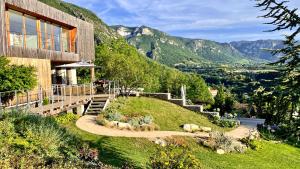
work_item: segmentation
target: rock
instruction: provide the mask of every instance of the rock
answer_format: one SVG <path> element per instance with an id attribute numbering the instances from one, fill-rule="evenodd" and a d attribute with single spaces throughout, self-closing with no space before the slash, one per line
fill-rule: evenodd
<path id="1" fill-rule="evenodd" d="M 222 149 L 217 149 L 216 153 L 221 155 L 226 153 L 225 152 L 223 149 Z"/>
<path id="2" fill-rule="evenodd" d="M 108 127 L 118 127 L 118 123 L 120 122 L 117 121 L 109 121 L 107 124 Z"/>
<path id="3" fill-rule="evenodd" d="M 212 130 L 212 128 L 208 127 L 204 127 L 200 126 L 200 130 L 204 132 L 211 132 Z"/>
<path id="4" fill-rule="evenodd" d="M 259 132 L 255 129 L 251 129 L 249 132 L 249 139 L 251 140 L 258 139 L 260 136 Z"/>
<path id="5" fill-rule="evenodd" d="M 184 124 L 183 128 L 184 130 L 184 131 L 188 132 L 192 132 L 199 131 L 199 129 L 200 129 L 198 125 L 192 124 Z"/>
<path id="6" fill-rule="evenodd" d="M 118 128 L 121 129 L 131 129 L 132 127 L 129 123 L 125 123 L 119 122 L 118 124 Z"/>
<path id="7" fill-rule="evenodd" d="M 156 142 L 154 143 L 163 147 L 164 147 L 168 144 L 167 143 L 165 140 L 161 139 L 157 139 L 153 142 Z"/>

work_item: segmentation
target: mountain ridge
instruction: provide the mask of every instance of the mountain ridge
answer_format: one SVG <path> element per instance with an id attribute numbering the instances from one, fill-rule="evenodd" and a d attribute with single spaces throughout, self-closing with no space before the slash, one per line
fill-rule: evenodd
<path id="1" fill-rule="evenodd" d="M 282 47 L 282 41 L 278 40 L 268 40 L 246 41 L 235 41 L 227 43 L 217 42 L 211 40 L 201 39 L 195 39 L 173 36 L 159 30 L 145 26 L 135 27 L 129 27 L 121 25 L 111 26 L 119 35 L 127 39 L 128 43 L 136 47 L 141 52 L 147 55 L 148 57 L 158 61 L 169 66 L 173 66 L 177 64 L 239 64 L 248 64 L 264 62 L 271 62 L 276 60 L 276 57 L 269 52 L 263 51 L 262 48 L 269 48 L 276 49 Z M 277 44 L 272 46 L 273 43 Z"/>

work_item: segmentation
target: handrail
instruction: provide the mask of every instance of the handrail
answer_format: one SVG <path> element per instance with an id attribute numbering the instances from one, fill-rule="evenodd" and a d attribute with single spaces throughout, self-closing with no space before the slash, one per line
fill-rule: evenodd
<path id="1" fill-rule="evenodd" d="M 63 107 L 67 104 L 72 104 L 73 98 L 78 99 L 85 99 L 92 100 L 95 94 L 98 94 L 97 88 L 98 86 L 92 83 L 88 83 L 90 84 L 75 85 L 55 84 L 51 85 L 51 87 L 47 89 L 42 88 L 38 88 L 31 91 L 21 90 L 10 91 L 0 92 L 0 108 L 6 109 L 19 108 L 27 106 L 27 108 L 35 108 L 40 107 L 43 112 L 44 106 L 51 105 L 49 109 L 53 110 L 56 106 L 57 107 L 57 103 Z M 116 97 L 116 87 L 115 82 L 111 82 L 109 88 L 109 96 Z M 56 104 L 55 107 L 52 105 Z"/>

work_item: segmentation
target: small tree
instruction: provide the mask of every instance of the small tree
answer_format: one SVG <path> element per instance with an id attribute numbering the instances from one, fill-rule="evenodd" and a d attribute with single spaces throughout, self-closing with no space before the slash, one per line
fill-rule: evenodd
<path id="1" fill-rule="evenodd" d="M 222 117 L 225 113 L 224 110 L 224 106 L 225 102 L 226 94 L 225 94 L 223 85 L 218 88 L 218 92 L 215 98 L 215 105 L 214 103 L 215 108 L 219 108 L 220 110 L 220 114 Z"/>

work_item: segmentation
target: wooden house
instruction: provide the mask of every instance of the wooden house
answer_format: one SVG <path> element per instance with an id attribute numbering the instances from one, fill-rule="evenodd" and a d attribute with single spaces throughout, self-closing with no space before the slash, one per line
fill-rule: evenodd
<path id="1" fill-rule="evenodd" d="M 40 86 L 45 89 L 50 88 L 52 84 L 77 84 L 76 75 L 76 68 L 70 67 L 64 67 L 60 65 L 68 65 L 80 62 L 89 63 L 93 63 L 95 57 L 94 38 L 94 29 L 93 24 L 87 22 L 51 7 L 36 0 L 1 0 L 0 5 L 0 56 L 8 57 L 12 64 L 21 65 L 29 65 L 35 67 L 39 85 Z"/>

